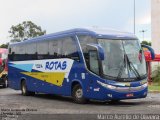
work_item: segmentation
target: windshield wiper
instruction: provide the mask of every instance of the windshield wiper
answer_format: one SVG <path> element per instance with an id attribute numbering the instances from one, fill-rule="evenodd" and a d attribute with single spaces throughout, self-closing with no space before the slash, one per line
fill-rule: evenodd
<path id="1" fill-rule="evenodd" d="M 124 68 L 126 68 L 126 58 L 124 53 L 124 57 L 123 62 L 120 68 L 118 73 L 117 80 L 119 80 L 121 78 Z"/>
<path id="2" fill-rule="evenodd" d="M 130 70 L 132 70 L 137 78 L 137 79 L 141 79 L 141 77 L 137 70 L 133 64 L 129 59 L 127 54 L 126 53 L 127 62 L 129 66 Z"/>
<path id="3" fill-rule="evenodd" d="M 124 58 L 123 63 L 120 68 L 118 74 L 117 79 L 118 81 L 121 77 L 125 67 L 126 69 L 127 67 L 128 74 L 130 74 L 131 69 L 135 75 L 137 79 L 141 79 L 141 77 L 137 70 L 133 64 L 129 59 L 127 54 L 125 52 L 124 54 Z"/>
<path id="4" fill-rule="evenodd" d="M 117 79 L 118 81 L 121 77 L 125 67 L 126 69 L 127 67 L 128 74 L 130 79 L 130 71 L 132 70 L 135 75 L 137 79 L 141 79 L 141 77 L 137 70 L 133 64 L 129 59 L 127 54 L 126 53 L 123 42 L 122 40 L 122 44 L 124 51 L 124 58 L 122 66 L 121 65 L 120 69 L 118 73 Z"/>

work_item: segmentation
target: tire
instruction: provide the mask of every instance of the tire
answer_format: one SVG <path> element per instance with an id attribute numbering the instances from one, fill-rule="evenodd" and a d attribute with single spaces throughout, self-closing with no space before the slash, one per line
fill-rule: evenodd
<path id="1" fill-rule="evenodd" d="M 8 87 L 8 77 L 5 75 L 4 74 L 1 78 L 3 82 L 2 86 L 3 84 L 3 86 L 1 87 L 6 88 Z"/>
<path id="2" fill-rule="evenodd" d="M 87 101 L 88 100 L 84 98 L 83 95 L 83 91 L 82 87 L 78 84 L 76 84 L 73 88 L 72 93 L 72 97 L 75 103 L 82 104 L 86 103 Z"/>
<path id="3" fill-rule="evenodd" d="M 5 67 L 5 61 L 3 59 L 2 64 L 0 67 L 0 73 L 4 71 Z"/>
<path id="4" fill-rule="evenodd" d="M 27 86 L 25 80 L 23 80 L 21 84 L 21 94 L 25 96 L 34 95 L 35 95 L 35 92 L 31 92 L 27 90 Z"/>
<path id="5" fill-rule="evenodd" d="M 5 78 L 3 88 L 7 88 L 8 86 L 8 80 L 6 79 Z"/>

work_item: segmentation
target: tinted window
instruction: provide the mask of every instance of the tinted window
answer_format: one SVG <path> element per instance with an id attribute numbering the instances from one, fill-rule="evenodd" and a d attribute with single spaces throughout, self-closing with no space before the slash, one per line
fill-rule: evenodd
<path id="1" fill-rule="evenodd" d="M 88 55 L 89 57 L 87 46 L 87 44 L 93 44 L 91 43 L 97 44 L 97 39 L 91 36 L 84 35 L 80 35 L 79 37 L 78 35 L 79 40 L 83 53 L 87 67 L 89 68 L 89 58 Z"/>
<path id="2" fill-rule="evenodd" d="M 20 45 L 16 47 L 16 52 L 14 53 L 19 54 L 25 54 L 26 50 L 25 49 L 25 45 Z"/>
<path id="3" fill-rule="evenodd" d="M 16 53 L 16 48 L 18 47 L 14 46 L 12 48 L 12 53 Z"/>
<path id="4" fill-rule="evenodd" d="M 37 53 L 36 55 L 37 51 L 37 47 L 36 43 L 29 43 L 25 44 L 21 44 L 10 47 L 12 48 L 11 54 L 9 54 L 9 60 L 17 61 L 30 60 L 36 60 L 37 58 Z"/>
<path id="5" fill-rule="evenodd" d="M 38 42 L 37 45 L 37 54 L 44 54 L 42 55 L 47 54 L 48 54 L 49 50 L 48 49 L 48 41 L 41 41 L 43 42 Z"/>
<path id="6" fill-rule="evenodd" d="M 31 60 L 48 59 L 65 58 L 70 58 L 76 60 L 78 59 L 79 61 L 79 56 L 77 50 L 76 44 L 74 40 L 70 37 L 64 37 L 66 38 L 61 38 L 48 41 L 42 41 L 35 43 L 28 43 L 24 45 L 23 46 L 23 47 L 19 45 L 15 46 L 12 47 L 12 53 L 9 58 L 11 60 L 19 61 L 24 60 Z"/>
<path id="7" fill-rule="evenodd" d="M 37 42 L 37 57 L 38 61 L 40 59 L 48 59 L 49 52 L 48 45 L 49 42 L 44 40 L 44 41 Z"/>
<path id="8" fill-rule="evenodd" d="M 98 56 L 96 49 L 95 51 L 90 51 L 89 54 L 89 63 L 90 63 L 89 67 L 91 71 L 97 74 L 99 74 L 99 69 Z"/>
<path id="9" fill-rule="evenodd" d="M 87 53 L 88 52 L 87 48 L 87 44 L 92 44 L 93 43 L 97 44 L 97 40 L 91 36 L 81 35 L 79 36 L 78 36 L 80 43 L 83 53 Z"/>
<path id="10" fill-rule="evenodd" d="M 70 57 L 68 58 L 78 59 L 75 57 L 78 57 L 78 54 L 76 44 L 74 40 L 70 37 L 66 37 L 68 38 L 64 38 L 63 41 L 62 54 L 64 57 Z"/>
<path id="11" fill-rule="evenodd" d="M 12 50 L 10 46 L 9 51 L 10 54 Z"/>
<path id="12" fill-rule="evenodd" d="M 53 56 L 54 57 L 56 57 L 61 56 L 62 50 L 62 40 L 61 39 L 57 39 L 55 40 L 49 41 L 49 54 Z"/>
<path id="13" fill-rule="evenodd" d="M 35 54 L 37 52 L 37 48 L 36 43 L 27 43 L 29 44 L 25 44 L 26 52 L 26 54 Z M 15 52 L 15 54 L 16 54 L 16 53 Z"/>

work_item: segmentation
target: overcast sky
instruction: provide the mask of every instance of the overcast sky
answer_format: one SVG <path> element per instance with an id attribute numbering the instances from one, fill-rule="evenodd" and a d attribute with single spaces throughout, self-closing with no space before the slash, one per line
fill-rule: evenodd
<path id="1" fill-rule="evenodd" d="M 0 0 L 0 44 L 8 42 L 10 40 L 8 31 L 12 25 L 16 25 L 22 22 L 22 21 L 26 21 L 30 20 L 36 24 L 40 26 L 47 31 L 47 34 L 72 28 L 87 27 L 98 26 L 96 27 L 111 28 L 116 29 L 124 31 L 133 32 L 133 0 Z M 151 26 L 150 9 L 150 0 L 136 0 L 136 35 L 142 40 L 142 33 L 138 32 L 143 29 L 148 31 L 145 34 L 145 39 L 150 40 L 151 38 L 150 32 Z"/>

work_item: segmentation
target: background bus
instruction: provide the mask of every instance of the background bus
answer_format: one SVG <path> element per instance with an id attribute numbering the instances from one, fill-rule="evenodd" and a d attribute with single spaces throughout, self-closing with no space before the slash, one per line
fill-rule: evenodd
<path id="1" fill-rule="evenodd" d="M 21 90 L 23 95 L 33 95 L 38 92 L 42 93 L 63 95 L 64 96 L 72 96 L 75 102 L 80 103 L 85 103 L 87 100 L 92 99 L 100 100 L 104 101 L 109 100 L 116 101 L 124 99 L 130 99 L 143 98 L 147 96 L 148 87 L 147 86 L 147 78 L 146 65 L 144 55 L 140 45 L 139 41 L 135 35 L 129 33 L 125 33 L 117 31 L 107 30 L 72 29 L 67 31 L 46 35 L 29 40 L 19 43 L 11 44 L 9 47 L 9 83 L 10 87 L 17 90 Z"/>
<path id="2" fill-rule="evenodd" d="M 8 85 L 8 82 L 7 77 L 8 71 L 7 62 L 8 50 L 4 48 L 0 48 L 0 85 L 2 85 L 5 89 Z"/>

